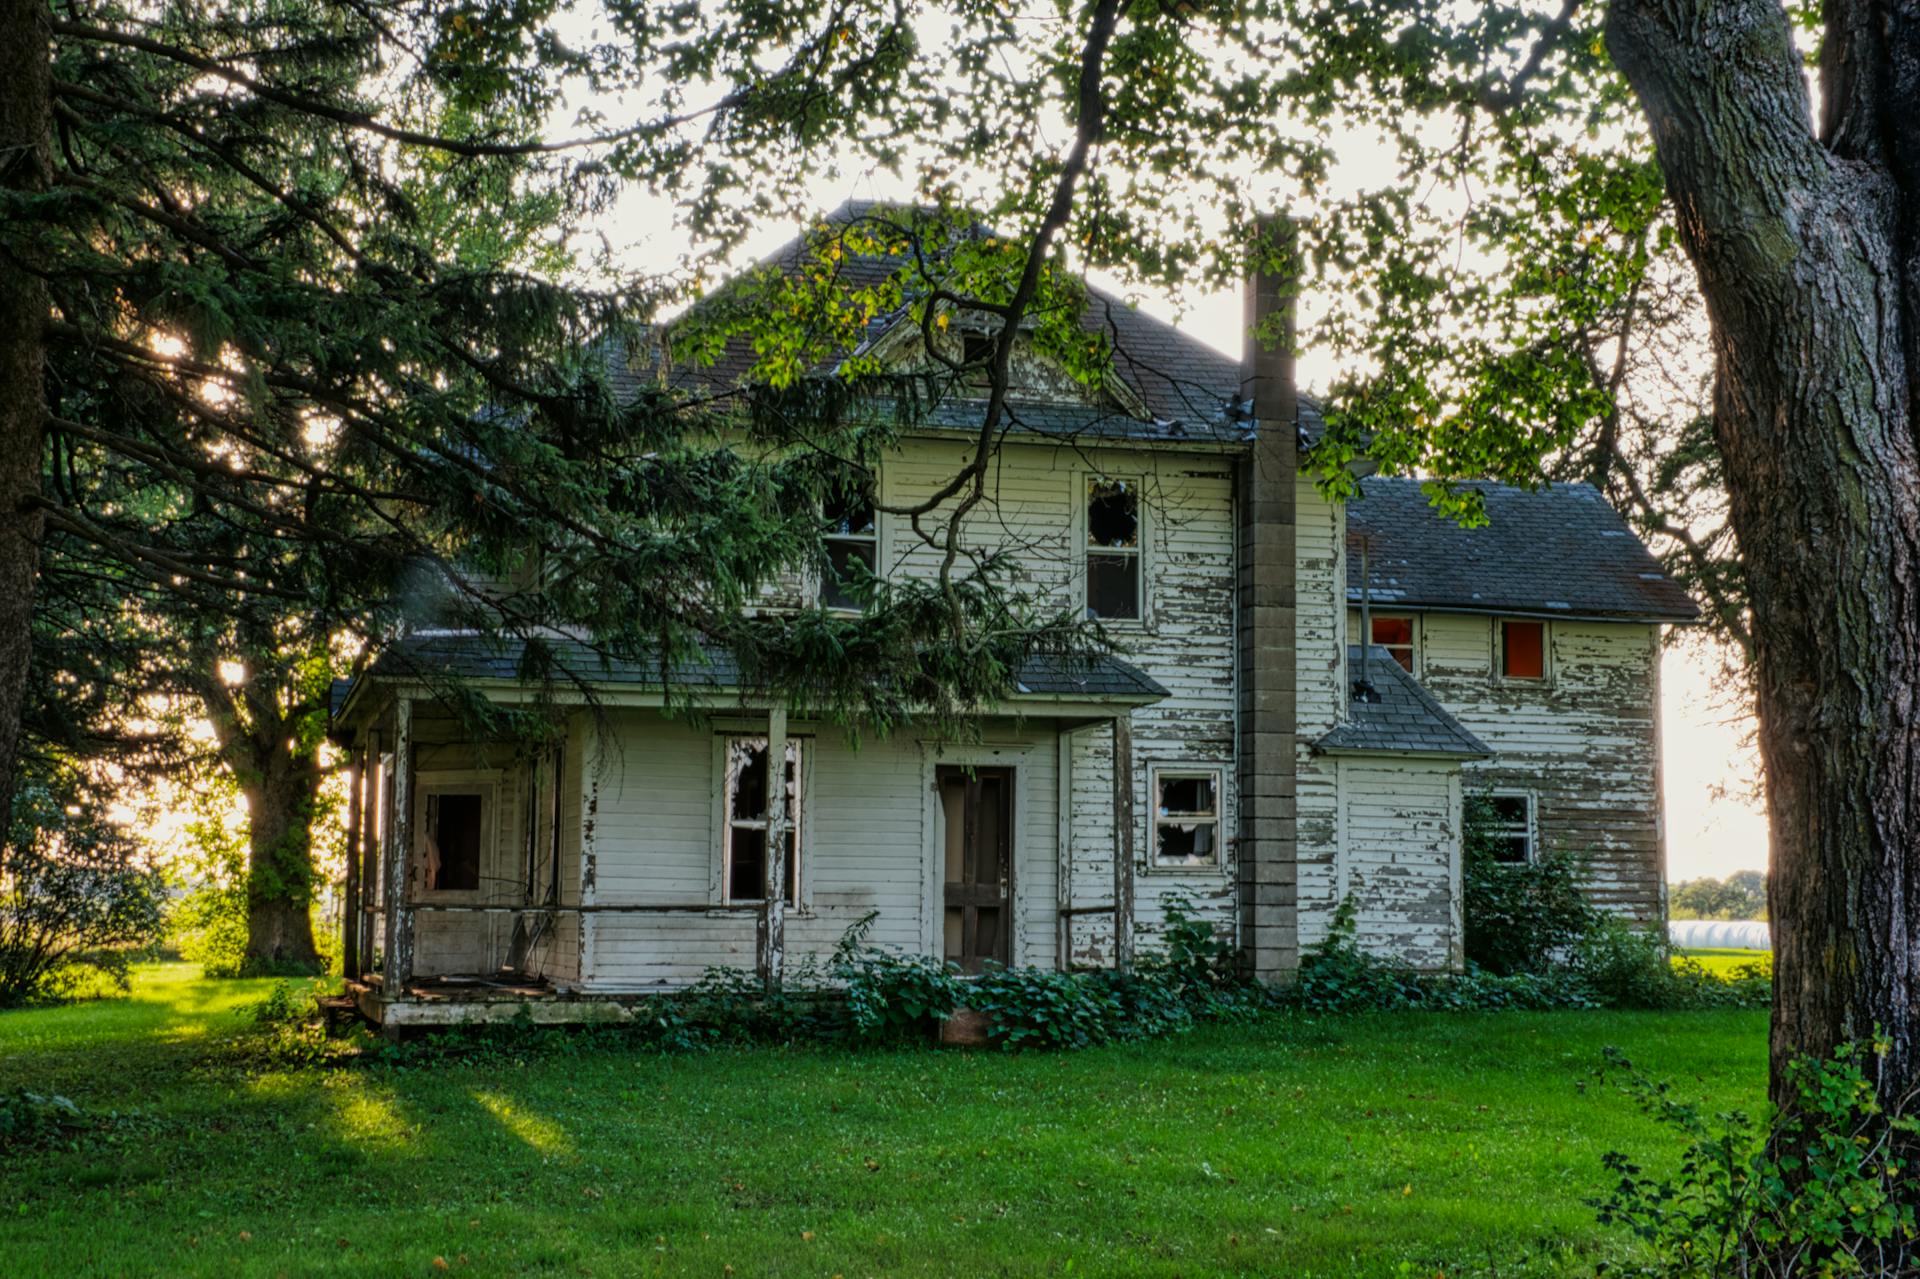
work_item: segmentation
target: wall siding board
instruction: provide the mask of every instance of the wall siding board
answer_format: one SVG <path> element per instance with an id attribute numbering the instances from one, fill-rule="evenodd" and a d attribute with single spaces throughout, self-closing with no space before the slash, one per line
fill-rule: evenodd
<path id="1" fill-rule="evenodd" d="M 1570 850 L 1585 859 L 1588 891 L 1597 904 L 1633 919 L 1656 921 L 1662 915 L 1661 804 L 1657 733 L 1659 628 L 1652 624 L 1554 620 L 1549 623 L 1549 680 L 1545 685 L 1505 683 L 1494 678 L 1494 618 L 1429 612 L 1421 618 L 1421 672 L 1426 687 L 1466 726 L 1498 753 L 1494 760 L 1465 766 L 1463 787 L 1469 796 L 1482 789 L 1531 791 L 1535 796 L 1537 830 L 1545 847 Z"/>
<path id="2" fill-rule="evenodd" d="M 911 953 L 926 953 L 925 901 L 930 842 L 923 791 L 933 765 L 944 760 L 1016 767 L 1016 961 L 1049 966 L 1055 962 L 1056 833 L 1055 732 L 1039 726 L 988 725 L 984 742 L 940 753 L 910 738 L 868 739 L 856 749 L 840 733 L 795 722 L 789 732 L 804 743 L 802 902 L 785 916 L 789 974 L 826 960 L 851 925 L 875 911 L 868 942 Z M 718 785 L 713 737 L 728 730 L 702 729 L 646 711 L 615 714 L 599 811 L 596 904 L 696 904 L 712 901 Z M 709 910 L 625 915 L 604 910 L 590 917 L 595 942 L 582 985 L 590 991 L 633 991 L 687 984 L 712 967 L 751 969 L 755 962 L 755 910 L 722 908 L 715 902 Z"/>
<path id="3" fill-rule="evenodd" d="M 1345 758 L 1334 763 L 1340 779 L 1342 840 L 1339 855 L 1341 877 L 1356 906 L 1356 943 L 1375 953 L 1392 955 L 1419 969 L 1446 969 L 1457 965 L 1461 953 L 1456 908 L 1459 855 L 1457 764 L 1442 761 Z"/>

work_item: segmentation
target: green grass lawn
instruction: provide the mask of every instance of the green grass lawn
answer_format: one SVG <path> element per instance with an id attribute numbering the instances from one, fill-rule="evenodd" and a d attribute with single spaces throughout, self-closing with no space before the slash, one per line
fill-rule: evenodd
<path id="1" fill-rule="evenodd" d="M 1694 960 L 1710 972 L 1720 976 L 1727 976 L 1743 965 L 1758 964 L 1771 968 L 1772 956 L 1771 951 L 1727 948 L 1676 948 L 1673 953 L 1677 957 L 1683 956 Z"/>
<path id="2" fill-rule="evenodd" d="M 1114 1275 L 1430 1276 L 1583 1274 L 1627 1246 L 1581 1202 L 1604 1186 L 1601 1153 L 1619 1147 L 1662 1163 L 1678 1147 L 1610 1088 L 1580 1087 L 1609 1043 L 1714 1107 L 1759 1106 L 1765 1090 L 1765 1014 L 1398 1014 L 1208 1027 L 1180 1039 L 1076 1053 L 749 1051 L 663 1057 L 599 1049 L 482 1064 L 245 1073 L 209 1051 L 271 983 L 201 981 L 183 964 L 143 969 L 132 999 L 0 1015 L 0 1089 L 61 1090 L 89 1109 L 133 1112 L 122 1128 L 73 1150 L 17 1152 L 0 1163 L 0 1269 L 8 1275 L 438 1274 L 471 1274 Z"/>

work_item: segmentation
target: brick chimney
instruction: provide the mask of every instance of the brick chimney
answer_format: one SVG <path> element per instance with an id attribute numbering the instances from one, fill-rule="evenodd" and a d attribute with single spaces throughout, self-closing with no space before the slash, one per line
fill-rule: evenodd
<path id="1" fill-rule="evenodd" d="M 1241 400 L 1249 403 L 1257 437 L 1241 460 L 1237 486 L 1237 781 L 1238 803 L 1237 890 L 1242 961 L 1249 975 L 1263 982 L 1283 981 L 1298 968 L 1296 768 L 1297 710 L 1296 625 L 1296 551 L 1297 399 L 1294 342 L 1297 274 L 1290 264 L 1298 241 L 1286 215 L 1268 215 L 1255 224 L 1256 246 L 1271 246 L 1287 264 L 1276 270 L 1259 263 L 1246 284 Z M 1256 334 L 1271 329 L 1278 339 L 1262 341 Z"/>

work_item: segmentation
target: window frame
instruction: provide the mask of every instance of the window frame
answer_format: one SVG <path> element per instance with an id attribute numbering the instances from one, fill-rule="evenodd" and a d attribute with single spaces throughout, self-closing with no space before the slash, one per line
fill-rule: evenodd
<path id="1" fill-rule="evenodd" d="M 1406 647 L 1410 664 L 1405 669 L 1414 676 L 1419 677 L 1422 651 L 1422 636 L 1421 617 L 1419 613 L 1384 612 L 1368 610 L 1361 616 L 1376 624 L 1382 621 L 1403 620 L 1407 622 L 1409 630 L 1408 643 L 1404 646 L 1384 644 L 1374 640 L 1370 633 L 1365 639 L 1368 646 L 1386 648 L 1390 654 L 1397 648 Z"/>
<path id="2" fill-rule="evenodd" d="M 714 823 L 711 855 L 710 900 L 715 908 L 732 911 L 758 909 L 766 905 L 766 897 L 734 898 L 729 892 L 732 864 L 732 834 L 735 828 L 765 830 L 765 819 L 734 819 L 728 758 L 734 742 L 767 742 L 767 734 L 763 729 L 723 728 L 714 735 L 713 756 Z M 795 762 L 795 775 L 787 819 L 793 838 L 794 857 L 789 872 L 794 887 L 787 909 L 802 914 L 810 909 L 809 807 L 807 800 L 811 735 L 788 733 L 787 747 Z"/>
<path id="3" fill-rule="evenodd" d="M 882 572 L 882 513 L 880 509 L 878 476 L 868 488 L 866 498 L 872 517 L 870 532 L 862 534 L 830 532 L 822 534 L 823 560 L 825 551 L 835 544 L 870 547 L 872 573 L 877 578 Z M 816 606 L 831 612 L 846 616 L 859 616 L 864 608 L 830 602 L 827 598 L 829 563 L 824 562 L 815 576 L 812 593 Z M 818 508 L 823 523 L 828 516 L 824 500 Z"/>
<path id="4" fill-rule="evenodd" d="M 1149 764 L 1147 781 L 1147 845 L 1145 860 L 1146 873 L 1158 875 L 1220 875 L 1226 872 L 1227 811 L 1226 768 L 1220 764 L 1168 761 Z M 1158 835 L 1162 825 L 1180 825 L 1176 818 L 1163 816 L 1160 803 L 1162 779 L 1208 778 L 1212 783 L 1215 811 L 1210 819 L 1215 831 L 1213 861 L 1205 863 L 1167 863 L 1160 860 Z"/>
<path id="5" fill-rule="evenodd" d="M 1150 589 L 1151 525 L 1146 502 L 1144 477 L 1139 473 L 1113 473 L 1087 467 L 1074 473 L 1074 538 L 1076 557 L 1074 576 L 1078 593 L 1078 609 L 1081 616 L 1109 628 L 1126 629 L 1146 629 L 1152 614 L 1152 594 Z M 1088 612 L 1091 586 L 1090 559 L 1095 553 L 1111 555 L 1129 555 L 1134 559 L 1139 613 L 1133 618 L 1091 617 Z M 1131 548 L 1094 547 L 1091 531 L 1091 513 L 1092 487 L 1097 484 L 1123 484 L 1130 487 L 1135 499 L 1136 545 Z"/>
<path id="6" fill-rule="evenodd" d="M 475 904 L 486 901 L 491 864 L 497 854 L 500 825 L 501 774 L 498 770 L 437 771 L 416 773 L 412 802 L 414 810 L 411 862 L 409 878 L 411 900 L 424 903 Z M 426 883 L 426 856 L 428 797 L 446 794 L 478 794 L 481 801 L 481 832 L 476 886 L 471 889 L 449 889 L 429 888 Z"/>
<path id="7" fill-rule="evenodd" d="M 1492 676 L 1495 683 L 1521 688 L 1551 687 L 1554 683 L 1553 642 L 1552 623 L 1550 619 L 1530 617 L 1508 616 L 1492 618 Z M 1541 629 L 1541 674 L 1537 677 L 1509 675 L 1506 671 L 1506 627 L 1510 624 L 1538 625 Z"/>
<path id="8" fill-rule="evenodd" d="M 1503 823 L 1500 830 L 1501 838 L 1510 838 L 1516 833 L 1523 834 L 1526 841 L 1525 856 L 1520 860 L 1498 859 L 1497 865 L 1517 867 L 1531 866 L 1537 862 L 1539 849 L 1538 818 L 1538 799 L 1534 792 L 1522 789 L 1496 788 L 1486 792 L 1484 798 L 1490 802 L 1503 799 L 1521 801 L 1525 806 L 1524 831 L 1515 831 L 1511 823 Z"/>

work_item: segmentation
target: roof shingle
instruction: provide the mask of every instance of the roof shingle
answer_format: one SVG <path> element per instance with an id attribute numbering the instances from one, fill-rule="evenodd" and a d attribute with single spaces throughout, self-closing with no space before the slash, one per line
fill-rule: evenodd
<path id="1" fill-rule="evenodd" d="M 437 632 L 413 635 L 387 648 L 363 677 L 519 681 L 525 668 L 526 643 L 518 638 L 500 638 L 473 632 Z M 1017 673 L 1014 680 L 1015 696 L 1137 702 L 1156 701 L 1168 696 L 1168 690 L 1132 664 L 1111 655 L 1086 660 L 1043 654 L 1032 657 Z M 657 663 L 609 657 L 576 639 L 549 639 L 558 672 L 588 684 L 657 688 L 662 684 Z M 679 685 L 718 690 L 737 687 L 740 669 L 726 650 L 710 645 L 698 660 L 680 663 L 671 673 L 671 680 Z M 352 687 L 351 681 L 334 681 L 331 710 L 338 716 Z"/>
<path id="2" fill-rule="evenodd" d="M 1467 529 L 1437 513 L 1429 504 L 1417 480 L 1373 477 L 1360 482 L 1361 498 L 1348 504 L 1348 600 L 1357 604 L 1363 591 L 1359 539 L 1366 538 L 1368 589 L 1374 607 L 1402 607 L 1684 623 L 1699 620 L 1699 610 L 1596 489 L 1586 484 L 1553 484 L 1534 490 L 1483 482 L 1464 484 L 1483 495 L 1488 524 Z"/>
<path id="3" fill-rule="evenodd" d="M 1349 719 L 1314 742 L 1314 748 L 1323 753 L 1348 754 L 1421 754 L 1457 758 L 1490 758 L 1494 752 L 1441 706 L 1383 647 L 1372 646 L 1367 658 L 1367 678 L 1378 696 L 1377 702 L 1349 701 Z M 1357 645 L 1349 647 L 1350 670 L 1357 681 L 1361 668 L 1361 648 Z"/>

